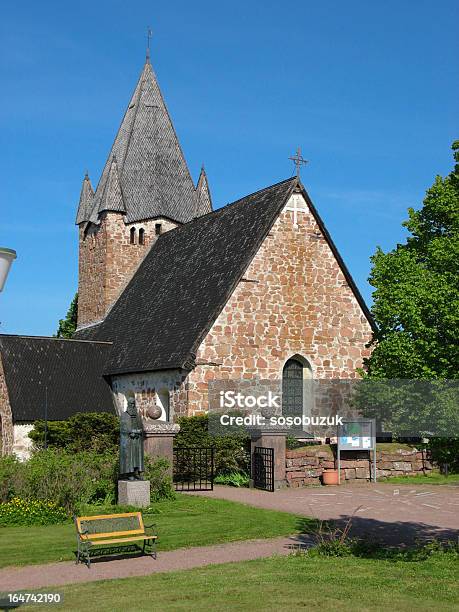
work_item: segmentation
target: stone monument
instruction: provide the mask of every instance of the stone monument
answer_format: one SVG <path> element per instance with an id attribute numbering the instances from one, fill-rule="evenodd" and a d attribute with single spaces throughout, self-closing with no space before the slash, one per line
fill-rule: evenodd
<path id="1" fill-rule="evenodd" d="M 173 450 L 173 442 L 175 437 L 180 430 L 180 426 L 171 422 L 158 420 L 162 413 L 160 407 L 154 402 L 149 406 L 145 413 L 145 419 L 143 423 L 144 431 L 144 439 L 145 453 L 153 459 L 159 457 L 166 458 L 170 464 L 170 476 L 172 476 L 174 459 Z"/>
<path id="2" fill-rule="evenodd" d="M 145 434 L 141 417 L 136 408 L 135 400 L 132 396 L 128 401 L 128 405 L 126 411 L 121 414 L 120 421 L 120 478 L 118 482 L 118 503 L 124 505 L 131 505 L 139 507 L 147 507 L 150 503 L 150 481 L 143 480 L 144 464 L 144 440 Z"/>

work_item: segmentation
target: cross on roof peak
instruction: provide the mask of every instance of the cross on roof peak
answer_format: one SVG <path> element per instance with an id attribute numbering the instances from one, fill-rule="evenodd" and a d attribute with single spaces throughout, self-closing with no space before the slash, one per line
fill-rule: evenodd
<path id="1" fill-rule="evenodd" d="M 150 26 L 148 26 L 147 29 L 147 41 L 146 56 L 146 60 L 149 64 L 150 60 L 150 44 L 152 36 L 152 31 Z"/>
<path id="2" fill-rule="evenodd" d="M 298 147 L 295 155 L 288 158 L 293 161 L 295 166 L 296 166 L 296 175 L 299 179 L 300 177 L 300 169 L 302 165 L 305 165 L 309 162 L 302 156 L 300 147 Z"/>

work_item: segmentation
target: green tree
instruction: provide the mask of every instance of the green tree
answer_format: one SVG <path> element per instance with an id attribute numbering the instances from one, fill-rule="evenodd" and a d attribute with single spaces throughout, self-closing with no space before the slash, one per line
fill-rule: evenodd
<path id="1" fill-rule="evenodd" d="M 444 178 L 437 176 L 433 185 L 427 192 L 423 205 L 420 210 L 408 209 L 409 219 L 402 224 L 411 233 L 406 241 L 387 253 L 378 248 L 372 259 L 373 266 L 369 280 L 375 290 L 373 294 L 374 304 L 372 310 L 378 328 L 372 340 L 373 352 L 365 364 L 366 377 L 377 379 L 459 379 L 459 141 L 455 141 L 452 146 L 456 163 L 452 172 Z"/>
<path id="2" fill-rule="evenodd" d="M 59 320 L 59 326 L 55 337 L 62 338 L 72 338 L 77 326 L 78 302 L 78 293 L 76 293 L 71 303 L 67 313 L 65 319 Z"/>

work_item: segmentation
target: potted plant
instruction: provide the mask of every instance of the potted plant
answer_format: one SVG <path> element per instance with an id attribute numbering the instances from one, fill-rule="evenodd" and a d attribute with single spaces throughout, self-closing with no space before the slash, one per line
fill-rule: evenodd
<path id="1" fill-rule="evenodd" d="M 339 485 L 339 474 L 337 469 L 336 468 L 336 462 L 335 464 L 335 468 L 333 469 L 325 469 L 322 475 L 322 481 L 324 485 Z"/>

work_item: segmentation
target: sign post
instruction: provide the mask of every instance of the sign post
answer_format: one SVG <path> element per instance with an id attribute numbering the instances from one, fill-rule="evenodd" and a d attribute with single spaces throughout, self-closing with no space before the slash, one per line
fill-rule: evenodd
<path id="1" fill-rule="evenodd" d="M 338 426 L 337 439 L 338 482 L 340 485 L 341 471 L 340 473 L 341 463 L 341 450 L 364 451 L 368 451 L 370 459 L 370 480 L 376 481 L 376 419 L 357 419 L 343 421 L 343 424 Z M 371 461 L 371 451 L 373 451 L 373 461 Z"/>

